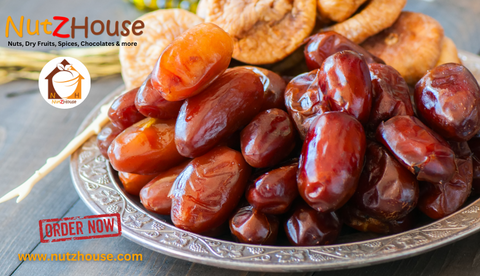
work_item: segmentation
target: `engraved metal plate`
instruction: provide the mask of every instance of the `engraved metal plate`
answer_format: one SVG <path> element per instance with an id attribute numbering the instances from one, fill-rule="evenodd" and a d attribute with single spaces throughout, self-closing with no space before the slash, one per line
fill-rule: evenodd
<path id="1" fill-rule="evenodd" d="M 82 200 L 96 214 L 120 213 L 122 221 L 123 236 L 141 245 L 164 254 L 194 262 L 232 269 L 277 272 L 343 269 L 364 266 L 408 257 L 428 251 L 458 240 L 480 230 L 480 199 L 447 217 L 424 226 L 399 234 L 387 236 L 363 236 L 363 240 L 332 245 L 305 247 L 283 246 L 254 246 L 206 237 L 178 229 L 161 217 L 146 211 L 138 200 L 125 193 L 119 186 L 117 177 L 112 171 L 108 162 L 100 153 L 96 145 L 96 137 L 93 137 L 71 156 L 70 166 L 74 185 Z M 459 55 L 464 65 L 480 80 L 480 57 L 470 53 L 460 51 Z M 121 92 L 120 88 L 108 96 L 91 112 L 80 126 L 79 131 L 85 128 L 99 112 L 99 107 L 113 98 Z"/>

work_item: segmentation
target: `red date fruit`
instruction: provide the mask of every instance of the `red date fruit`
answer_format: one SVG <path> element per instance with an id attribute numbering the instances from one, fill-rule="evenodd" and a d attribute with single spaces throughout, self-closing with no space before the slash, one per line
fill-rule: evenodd
<path id="1" fill-rule="evenodd" d="M 108 159 L 108 149 L 113 140 L 124 130 L 115 126 L 111 123 L 109 123 L 105 126 L 104 126 L 97 136 L 97 145 L 99 149 L 99 150 L 104 157 Z"/>
<path id="2" fill-rule="evenodd" d="M 293 201 L 298 195 L 298 190 L 296 176 L 298 166 L 298 162 L 294 162 L 294 163 L 272 170 L 255 179 L 252 184 L 247 188 L 246 197 L 249 203 L 256 209 L 263 213 L 270 214 L 282 214 L 288 211 Z"/>
<path id="3" fill-rule="evenodd" d="M 242 157 L 241 153 L 226 147 L 219 146 L 215 148 L 206 154 L 192 160 L 177 178 L 171 190 L 172 205 L 171 218 L 174 225 L 182 229 L 197 233 L 202 233 L 208 230 L 219 226 L 228 220 L 229 216 L 236 207 L 244 192 L 251 170 L 249 166 Z"/>
<path id="4" fill-rule="evenodd" d="M 455 156 L 449 145 L 437 134 L 427 127 L 418 119 L 412 116 L 396 116 L 387 121 L 380 124 L 376 132 L 376 139 L 389 149 L 392 154 L 396 157 L 398 161 L 417 177 L 418 181 L 425 181 L 433 183 L 442 182 L 448 182 L 454 175 L 456 168 L 454 160 Z"/>
<path id="5" fill-rule="evenodd" d="M 108 111 L 108 116 L 113 125 L 123 130 L 129 127 L 135 123 L 140 121 L 145 118 L 137 109 L 135 106 L 135 99 L 137 92 L 139 88 L 135 88 L 121 95 L 114 100 Z"/>
<path id="6" fill-rule="evenodd" d="M 344 113 L 338 112 L 328 112 L 319 116 L 316 121 L 312 124 L 305 141 L 300 158 L 297 179 L 299 191 L 304 200 L 313 208 L 321 212 L 328 212 L 336 210 L 346 203 L 355 192 L 363 166 L 366 147 L 366 139 L 363 127 L 355 118 Z"/>
<path id="7" fill-rule="evenodd" d="M 295 131 L 292 123 L 287 113 L 280 109 L 269 109 L 258 114 L 241 132 L 240 138 L 242 153 L 247 163 L 253 167 L 257 168 L 261 168 L 273 166 L 277 164 L 290 154 L 295 145 Z"/>
<path id="8" fill-rule="evenodd" d="M 459 64 L 450 63 L 441 65 L 431 70 L 416 84 L 414 96 L 418 112 L 423 121 L 427 124 L 435 131 L 447 139 L 458 141 L 467 141 L 475 135 L 480 129 L 480 88 L 474 76 L 463 66 Z"/>
<path id="9" fill-rule="evenodd" d="M 275 73 L 269 70 L 263 68 L 251 66 L 244 66 L 242 67 L 253 71 L 259 76 L 264 88 L 264 103 L 261 109 L 265 110 L 273 108 L 277 108 L 285 110 L 284 94 L 286 86 L 286 82 L 282 77 Z"/>
<path id="10" fill-rule="evenodd" d="M 474 138 L 468 141 L 468 145 L 471 150 L 472 154 L 473 173 L 472 188 L 472 192 L 476 194 L 480 194 L 480 138 L 474 137 Z"/>
<path id="11" fill-rule="evenodd" d="M 368 66 L 362 57 L 357 53 L 350 51 L 341 51 L 327 58 L 323 64 L 319 72 L 319 83 L 320 89 L 324 92 L 332 111 L 339 111 L 344 112 L 353 116 L 363 124 L 367 123 L 370 115 L 372 100 L 372 86 Z"/>
<path id="12" fill-rule="evenodd" d="M 177 118 L 175 133 L 175 141 L 178 150 L 183 156 L 190 157 L 196 157 L 206 153 L 221 141 L 249 123 L 252 119 L 260 110 L 263 100 L 263 86 L 259 78 L 253 71 L 243 68 L 233 68 L 228 70 L 222 75 L 204 92 L 194 97 L 188 99 L 184 102 Z"/>
<path id="13" fill-rule="evenodd" d="M 373 95 L 372 106 L 369 121 L 367 125 L 369 129 L 375 131 L 380 122 L 385 121 L 395 116 L 402 115 L 407 115 L 414 116 L 414 112 L 410 98 L 409 88 L 402 76 L 391 66 L 375 63 L 368 65 L 369 67 L 372 84 L 372 97 Z"/>
<path id="14" fill-rule="evenodd" d="M 177 116 L 183 102 L 184 101 L 167 101 L 161 96 L 160 92 L 153 88 L 151 81 L 151 77 L 149 76 L 142 85 L 139 89 L 136 95 L 135 101 L 135 105 L 139 112 L 148 117 L 160 119 L 175 119 Z"/>
<path id="15" fill-rule="evenodd" d="M 453 151 L 455 154 L 456 158 L 466 159 L 471 156 L 472 156 L 472 152 L 470 148 L 468 143 L 466 142 L 447 141 L 450 147 Z"/>
<path id="16" fill-rule="evenodd" d="M 174 182 L 178 176 L 189 163 L 191 161 L 187 161 L 183 163 L 159 174 L 154 178 L 150 181 L 141 189 L 139 194 L 141 202 L 146 209 L 153 212 L 163 215 L 170 215 L 171 209 L 171 205 L 172 199 L 168 196 Z"/>
<path id="17" fill-rule="evenodd" d="M 286 87 L 285 96 L 285 103 L 288 112 L 295 123 L 302 140 L 304 140 L 312 122 L 319 116 L 319 115 L 331 110 L 318 84 L 318 69 L 307 73 L 302 74 L 292 79 Z"/>
<path id="18" fill-rule="evenodd" d="M 292 214 L 284 224 L 284 228 L 291 245 L 298 246 L 308 246 L 325 245 L 334 243 L 340 232 L 341 228 L 341 224 L 335 212 L 318 212 L 303 202 L 301 202 L 295 206 Z"/>
<path id="19" fill-rule="evenodd" d="M 199 93 L 208 86 L 220 75 L 226 70 L 230 62 L 233 51 L 233 40 L 226 32 L 216 25 L 212 23 L 203 23 L 189 29 L 178 37 L 165 49 L 155 65 L 152 74 L 152 83 L 154 88 L 160 91 L 163 98 L 169 101 L 179 101 L 195 95 Z"/>
<path id="20" fill-rule="evenodd" d="M 140 174 L 150 174 L 159 173 L 179 164 L 187 158 L 180 155 L 177 150 L 174 142 L 175 120 L 161 120 L 152 118 L 148 118 L 139 122 L 128 128 L 115 138 L 109 148 L 108 154 L 111 165 L 118 171 Z"/>
<path id="21" fill-rule="evenodd" d="M 433 219 L 440 219 L 453 213 L 459 209 L 463 205 L 470 194 L 472 186 L 473 173 L 472 158 L 469 153 L 470 151 L 466 142 L 455 143 L 450 142 L 450 144 L 454 150 L 456 155 L 455 161 L 456 163 L 457 169 L 453 178 L 449 181 L 445 183 L 431 183 L 425 182 L 420 184 L 420 198 L 418 204 L 419 209 L 428 216 Z"/>
<path id="22" fill-rule="evenodd" d="M 231 232 L 239 242 L 244 243 L 252 244 L 273 245 L 275 242 L 278 234 L 279 222 L 278 218 L 272 215 L 268 215 L 256 210 L 251 206 L 247 206 L 239 209 L 230 220 L 230 228 Z"/>
<path id="23" fill-rule="evenodd" d="M 321 67 L 325 59 L 338 52 L 346 50 L 351 50 L 361 55 L 367 63 L 384 63 L 384 61 L 377 57 L 371 54 L 366 50 L 338 33 L 331 31 L 326 31 L 313 35 L 306 39 L 307 44 L 304 50 L 304 53 L 309 70 L 317 69 Z"/>
<path id="24" fill-rule="evenodd" d="M 343 222 L 347 225 L 359 231 L 366 232 L 371 232 L 379 234 L 394 234 L 403 232 L 412 229 L 415 223 L 416 217 L 415 212 L 411 212 L 404 217 L 398 220 L 385 221 L 379 220 L 370 216 L 355 208 L 349 204 L 348 204 L 339 210 L 339 214 Z"/>
<path id="25" fill-rule="evenodd" d="M 157 176 L 157 174 L 143 175 L 123 172 L 119 172 L 118 175 L 121 181 L 126 192 L 127 192 L 132 195 L 138 196 L 140 192 L 141 189 L 150 181 Z"/>
<path id="26" fill-rule="evenodd" d="M 419 193 L 418 183 L 414 175 L 405 168 L 382 146 L 374 142 L 368 142 L 365 158 L 365 166 L 362 173 L 355 193 L 351 201 L 360 210 L 368 215 L 381 220 L 397 220 L 404 217 L 414 209 L 418 201 Z"/>

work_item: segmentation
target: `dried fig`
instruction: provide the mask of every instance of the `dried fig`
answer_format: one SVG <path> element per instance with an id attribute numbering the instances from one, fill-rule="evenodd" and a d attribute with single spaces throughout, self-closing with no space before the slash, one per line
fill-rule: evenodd
<path id="1" fill-rule="evenodd" d="M 224 0 L 205 0 L 205 18 L 205 22 L 211 22 L 218 25 L 230 34 L 234 41 L 234 47 L 233 58 L 251 64 L 270 64 L 281 60 L 293 52 L 301 45 L 303 41 L 311 32 L 315 24 L 316 10 L 316 0 L 255 0 L 242 1 Z"/>
<path id="2" fill-rule="evenodd" d="M 180 9 L 170 9 L 166 10 L 159 10 L 148 13 L 138 18 L 144 22 L 145 26 L 142 30 L 144 34 L 137 36 L 130 32 L 130 36 L 122 37 L 122 42 L 136 42 L 139 44 L 134 47 L 121 47 L 119 55 L 122 68 L 122 77 L 128 90 L 137 87 L 141 86 L 152 70 L 157 60 L 162 52 L 174 39 L 185 31 L 194 26 L 203 22 L 201 18 L 190 12 Z"/>
<path id="3" fill-rule="evenodd" d="M 400 16 L 394 24 L 389 28 L 376 35 L 371 37 L 361 45 L 374 55 L 384 60 L 389 65 L 395 68 L 404 78 L 408 84 L 413 85 L 430 69 L 436 65 L 439 59 L 444 32 L 442 26 L 434 19 L 424 14 L 411 12 L 402 12 Z"/>
<path id="4" fill-rule="evenodd" d="M 362 4 L 366 2 L 366 0 L 318 0 L 318 4 L 317 7 L 321 17 L 327 19 L 338 22 L 342 22 L 349 18 Z"/>
<path id="5" fill-rule="evenodd" d="M 196 11 L 196 15 L 201 18 L 204 19 L 206 15 L 207 10 L 206 9 L 206 0 L 199 0 L 197 6 Z"/>
<path id="6" fill-rule="evenodd" d="M 437 66 L 447 63 L 456 63 L 461 64 L 461 62 L 458 56 L 458 52 L 455 44 L 450 38 L 446 37 L 444 37 L 442 42 L 441 51 L 440 57 L 436 65 Z"/>
<path id="7" fill-rule="evenodd" d="M 371 36 L 376 34 L 392 25 L 397 19 L 406 3 L 408 0 L 371 0 L 367 6 L 362 11 L 345 21 L 327 28 L 326 30 L 331 30 L 339 33 L 356 43 L 361 43 Z"/>

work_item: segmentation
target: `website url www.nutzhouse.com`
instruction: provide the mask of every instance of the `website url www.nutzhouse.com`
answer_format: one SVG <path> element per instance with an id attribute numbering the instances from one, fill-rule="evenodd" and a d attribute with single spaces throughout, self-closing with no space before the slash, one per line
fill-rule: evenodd
<path id="1" fill-rule="evenodd" d="M 112 254 L 84 254 L 79 252 L 75 253 L 70 253 L 66 253 L 56 254 L 55 253 L 49 254 L 18 254 L 19 261 L 68 261 L 72 262 L 81 261 L 143 261 L 142 254 L 118 254 L 115 256 Z"/>

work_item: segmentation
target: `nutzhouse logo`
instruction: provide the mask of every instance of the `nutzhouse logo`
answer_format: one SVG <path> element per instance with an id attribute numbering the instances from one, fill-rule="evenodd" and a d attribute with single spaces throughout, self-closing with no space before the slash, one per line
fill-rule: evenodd
<path id="1" fill-rule="evenodd" d="M 89 73 L 86 67 L 79 61 L 70 57 L 59 57 L 48 62 L 43 68 L 39 77 L 39 87 L 42 97 L 52 106 L 62 109 L 67 109 L 72 108 L 80 104 L 87 96 L 90 90 L 91 82 Z"/>

